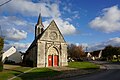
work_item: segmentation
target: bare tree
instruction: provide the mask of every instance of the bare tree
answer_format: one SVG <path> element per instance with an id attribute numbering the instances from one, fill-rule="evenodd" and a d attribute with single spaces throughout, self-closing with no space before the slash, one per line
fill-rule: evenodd
<path id="1" fill-rule="evenodd" d="M 68 45 L 68 56 L 74 59 L 80 59 L 85 56 L 85 54 L 83 50 L 82 46 L 77 46 L 73 44 L 69 44 L 71 45 Z"/>

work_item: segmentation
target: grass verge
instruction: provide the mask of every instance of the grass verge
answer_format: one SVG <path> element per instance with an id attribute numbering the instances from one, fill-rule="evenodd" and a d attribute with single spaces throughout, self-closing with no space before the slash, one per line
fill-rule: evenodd
<path id="1" fill-rule="evenodd" d="M 27 73 L 25 73 L 25 74 L 18 77 L 12 80 L 40 80 L 42 78 L 47 77 L 51 77 L 61 74 L 61 72 L 56 71 L 46 68 L 37 68 Z"/>
<path id="2" fill-rule="evenodd" d="M 30 67 L 16 67 L 18 68 L 9 69 L 5 69 L 1 72 L 0 73 L 0 80 L 7 80 L 12 77 L 16 76 L 24 72 L 25 71 L 30 69 Z"/>
<path id="3" fill-rule="evenodd" d="M 17 77 L 11 80 L 37 80 L 38 79 L 39 80 L 41 78 L 48 77 L 52 77 L 56 75 L 61 74 L 61 72 L 56 71 L 46 68 L 36 68 L 31 71 Z M 18 75 L 32 68 L 28 67 L 16 67 L 18 68 L 10 69 L 6 69 L 1 72 L 0 73 L 0 80 L 8 80 L 8 79 Z"/>
<path id="4" fill-rule="evenodd" d="M 81 69 L 99 69 L 100 67 L 100 66 L 90 62 L 69 62 L 68 65 L 68 67 Z"/>

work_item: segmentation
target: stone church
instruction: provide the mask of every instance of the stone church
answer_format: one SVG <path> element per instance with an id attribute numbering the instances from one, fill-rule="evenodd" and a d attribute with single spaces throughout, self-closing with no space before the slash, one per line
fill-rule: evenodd
<path id="1" fill-rule="evenodd" d="M 35 67 L 51 67 L 62 66 L 66 66 L 68 65 L 67 58 L 67 44 L 64 39 L 64 38 L 59 29 L 57 25 L 54 20 L 52 21 L 51 22 L 48 27 L 44 30 L 44 27 L 42 23 L 41 15 L 39 15 L 37 25 L 36 23 L 35 30 L 35 38 L 34 40 L 26 52 L 24 56 L 23 62 L 26 63 L 32 64 Z"/>

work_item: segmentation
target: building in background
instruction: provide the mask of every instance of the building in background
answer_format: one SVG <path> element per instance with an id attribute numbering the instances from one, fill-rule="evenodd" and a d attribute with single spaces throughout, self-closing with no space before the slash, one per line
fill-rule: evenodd
<path id="1" fill-rule="evenodd" d="M 22 54 L 19 52 L 17 52 L 16 48 L 12 46 L 11 48 L 10 48 L 2 54 L 2 61 L 3 63 L 7 62 L 10 63 L 8 62 L 21 63 L 22 61 Z"/>

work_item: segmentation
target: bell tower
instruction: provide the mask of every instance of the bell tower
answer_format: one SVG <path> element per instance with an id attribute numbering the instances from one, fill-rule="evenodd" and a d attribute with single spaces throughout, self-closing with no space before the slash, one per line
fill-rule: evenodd
<path id="1" fill-rule="evenodd" d="M 38 36 L 39 35 L 44 31 L 44 27 L 42 23 L 41 13 L 40 15 L 39 13 L 38 21 L 35 27 L 35 40 Z"/>

